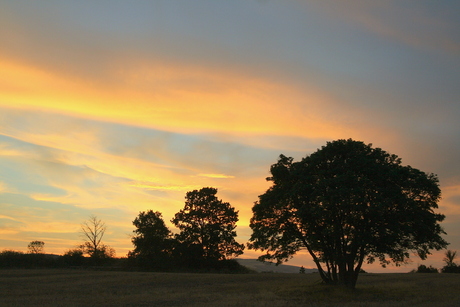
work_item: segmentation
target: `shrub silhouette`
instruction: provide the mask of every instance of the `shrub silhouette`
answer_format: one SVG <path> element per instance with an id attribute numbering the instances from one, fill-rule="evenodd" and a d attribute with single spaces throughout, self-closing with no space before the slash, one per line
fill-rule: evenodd
<path id="1" fill-rule="evenodd" d="M 419 265 L 416 272 L 419 273 L 438 273 L 438 270 L 430 265 L 429 267 L 428 267 L 424 265 Z"/>
<path id="2" fill-rule="evenodd" d="M 62 257 L 61 255 L 61 261 L 63 265 L 68 266 L 81 266 L 85 264 L 86 264 L 85 258 L 83 255 L 83 251 L 80 249 L 70 249 L 70 250 L 66 252 Z"/>
<path id="3" fill-rule="evenodd" d="M 18 251 L 9 250 L 5 250 L 0 253 L 0 268 L 29 268 L 50 267 L 54 267 L 58 266 L 58 257 L 52 255 L 25 253 Z"/>
<path id="4" fill-rule="evenodd" d="M 445 258 L 443 260 L 446 264 L 441 270 L 442 273 L 460 273 L 460 266 L 455 263 L 454 261 L 457 256 L 457 251 L 447 250 L 445 254 Z"/>

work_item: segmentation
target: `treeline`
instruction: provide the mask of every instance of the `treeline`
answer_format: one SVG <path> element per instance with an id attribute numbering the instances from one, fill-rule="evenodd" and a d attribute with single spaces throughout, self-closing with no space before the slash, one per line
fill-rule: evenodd
<path id="1" fill-rule="evenodd" d="M 421 273 L 439 273 L 437 272 L 446 273 L 460 273 L 460 265 L 459 265 L 454 261 L 457 257 L 457 251 L 448 250 L 445 252 L 445 256 L 443 260 L 445 262 L 445 266 L 438 270 L 438 269 L 432 266 L 419 265 L 417 269 L 412 272 Z"/>
<path id="2" fill-rule="evenodd" d="M 85 257 L 82 253 L 76 253 L 70 252 L 63 255 L 59 255 L 39 253 L 35 254 L 18 251 L 9 250 L 0 251 L 0 268 L 25 268 L 29 269 L 42 268 L 69 268 L 82 267 L 80 268 L 89 267 L 104 267 L 108 268 L 113 267 L 123 267 L 126 260 L 122 258 L 115 258 L 97 259 L 89 257 Z"/>
<path id="3" fill-rule="evenodd" d="M 81 225 L 81 232 L 85 240 L 82 244 L 75 248 L 69 250 L 62 255 L 48 255 L 44 253 L 44 241 L 33 241 L 28 245 L 29 253 L 25 253 L 13 251 L 4 251 L 0 253 L 0 267 L 6 268 L 65 267 L 87 267 L 110 268 L 134 270 L 175 271 L 208 271 L 231 272 L 247 272 L 248 270 L 240 265 L 233 258 L 243 253 L 244 245 L 239 243 L 235 240 L 236 234 L 235 230 L 238 219 L 238 212 L 228 203 L 216 198 L 217 189 L 207 187 L 186 193 L 185 207 L 177 213 L 171 221 L 179 230 L 179 233 L 173 234 L 166 225 L 160 212 L 149 210 L 145 212 L 140 212 L 133 222 L 134 228 L 132 239 L 134 249 L 128 253 L 128 258 L 115 258 L 115 250 L 102 242 L 106 229 L 105 223 L 93 216 Z"/>

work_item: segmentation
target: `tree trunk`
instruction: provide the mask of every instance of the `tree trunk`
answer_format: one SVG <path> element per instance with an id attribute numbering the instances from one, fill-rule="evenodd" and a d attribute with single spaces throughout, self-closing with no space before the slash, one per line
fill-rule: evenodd
<path id="1" fill-rule="evenodd" d="M 322 279 L 324 283 L 329 284 L 333 283 L 332 279 L 331 278 L 330 273 L 328 270 L 328 274 L 326 274 L 320 263 L 319 259 L 318 258 L 314 253 L 310 246 L 303 236 L 300 236 L 300 238 L 304 244 L 312 258 L 316 265 L 321 278 Z"/>

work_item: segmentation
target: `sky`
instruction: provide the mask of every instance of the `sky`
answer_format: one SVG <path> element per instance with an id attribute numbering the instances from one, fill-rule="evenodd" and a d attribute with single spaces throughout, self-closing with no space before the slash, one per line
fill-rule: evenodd
<path id="1" fill-rule="evenodd" d="M 460 21 L 460 3 L 456 1 L 402 1 L 324 0 L 320 1 L 272 0 L 172 0 L 132 1 L 104 0 L 92 1 L 50 0 L 44 1 L 0 0 L 0 249 L 27 251 L 27 244 L 34 240 L 45 241 L 45 252 L 61 254 L 81 243 L 80 225 L 93 214 L 106 223 L 105 243 L 113 247 L 120 258 L 133 249 L 130 237 L 134 228 L 132 222 L 141 210 L 160 211 L 171 230 L 176 231 L 169 221 L 184 205 L 186 192 L 210 186 L 218 189 L 217 196 L 239 210 L 238 241 L 244 244 L 252 234 L 249 225 L 253 204 L 270 185 L 265 179 L 281 153 L 298 161 L 332 140 L 350 138 L 372 144 L 400 157 L 402 163 L 439 176 L 442 196 L 437 212 L 447 215 L 443 225 L 450 250 L 460 250 Z M 443 267 L 442 250 L 423 261 L 414 256 L 407 266 L 382 269 L 377 265 L 364 265 L 365 270 L 379 272 L 407 272 L 421 264 Z M 286 264 L 315 267 L 309 256 L 302 251 Z M 247 249 L 241 258 L 254 258 L 261 254 Z"/>

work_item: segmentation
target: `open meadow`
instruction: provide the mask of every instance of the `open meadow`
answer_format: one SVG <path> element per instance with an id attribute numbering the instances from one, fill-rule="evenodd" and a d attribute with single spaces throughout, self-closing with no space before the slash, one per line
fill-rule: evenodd
<path id="1" fill-rule="evenodd" d="M 300 306 L 460 306 L 460 274 L 361 274 L 355 292 L 339 287 L 322 285 L 317 273 L 305 274 L 260 273 L 248 274 L 201 274 L 73 270 L 49 269 L 21 269 L 19 270 L 0 270 L 0 306 L 7 306 Z"/>

